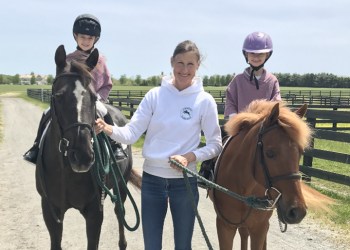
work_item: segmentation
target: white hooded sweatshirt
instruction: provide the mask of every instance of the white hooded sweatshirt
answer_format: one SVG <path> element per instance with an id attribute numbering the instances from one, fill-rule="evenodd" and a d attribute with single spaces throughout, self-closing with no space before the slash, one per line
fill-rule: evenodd
<path id="1" fill-rule="evenodd" d="M 181 155 L 190 152 L 194 153 L 198 162 L 213 158 L 219 154 L 222 148 L 220 128 L 218 122 L 218 115 L 216 102 L 210 94 L 204 91 L 201 78 L 195 77 L 191 86 L 181 91 L 178 90 L 173 84 L 173 78 L 164 76 L 161 86 L 151 89 L 144 97 L 129 123 L 124 127 L 120 127 L 114 126 L 111 138 L 119 142 L 127 144 L 134 144 L 145 131 L 146 133 L 143 149 L 143 156 L 145 159 L 143 166 L 143 170 L 148 173 L 157 176 L 165 178 L 183 178 L 182 172 L 176 170 L 170 167 L 169 161 L 169 157 L 175 155 Z M 198 148 L 201 137 L 201 131 L 203 131 L 206 141 L 206 146 Z M 187 167 L 193 171 L 196 171 L 196 162 L 191 162 Z"/>

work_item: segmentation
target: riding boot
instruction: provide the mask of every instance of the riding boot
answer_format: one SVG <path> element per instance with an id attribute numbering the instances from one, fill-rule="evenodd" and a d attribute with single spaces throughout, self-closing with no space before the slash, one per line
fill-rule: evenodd
<path id="1" fill-rule="evenodd" d="M 201 177 L 203 177 L 209 181 L 213 181 L 214 179 L 214 170 L 216 159 L 217 158 L 213 158 L 202 162 L 200 169 L 198 173 Z M 209 188 L 208 184 L 205 182 L 199 179 L 198 178 L 197 184 L 198 182 L 198 186 L 206 189 Z"/>
<path id="2" fill-rule="evenodd" d="M 126 158 L 126 155 L 123 149 L 121 144 L 113 140 L 109 137 L 109 139 L 114 155 L 118 161 L 119 160 Z M 107 113 L 104 117 L 104 121 L 108 124 L 110 125 L 114 125 L 113 119 L 109 113 Z"/>
<path id="3" fill-rule="evenodd" d="M 39 127 L 38 128 L 36 137 L 33 145 L 23 156 L 24 160 L 25 160 L 31 163 L 36 164 L 37 159 L 39 151 L 39 146 L 40 140 L 46 127 L 47 123 L 49 120 L 51 116 L 51 113 L 49 109 L 48 112 L 44 113 L 43 114 L 41 119 L 39 123 Z"/>

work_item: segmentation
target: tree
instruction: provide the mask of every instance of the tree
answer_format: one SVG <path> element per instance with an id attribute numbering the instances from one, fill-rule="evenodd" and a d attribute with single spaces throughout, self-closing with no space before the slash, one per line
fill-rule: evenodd
<path id="1" fill-rule="evenodd" d="M 33 85 L 36 83 L 36 80 L 34 72 L 31 72 L 31 75 L 30 84 Z"/>
<path id="2" fill-rule="evenodd" d="M 20 82 L 20 78 L 19 74 L 15 74 L 17 75 L 13 76 L 12 80 L 13 84 L 17 84 L 17 86 Z"/>
<path id="3" fill-rule="evenodd" d="M 47 76 L 47 84 L 52 85 L 53 84 L 53 80 L 54 80 L 53 76 L 51 74 Z"/>
<path id="4" fill-rule="evenodd" d="M 141 75 L 137 75 L 135 80 L 135 84 L 138 86 L 141 86 L 142 82 L 142 80 Z"/>
<path id="5" fill-rule="evenodd" d="M 122 85 L 126 85 L 127 81 L 127 78 L 125 74 L 121 75 L 121 76 L 119 80 L 120 84 Z"/>

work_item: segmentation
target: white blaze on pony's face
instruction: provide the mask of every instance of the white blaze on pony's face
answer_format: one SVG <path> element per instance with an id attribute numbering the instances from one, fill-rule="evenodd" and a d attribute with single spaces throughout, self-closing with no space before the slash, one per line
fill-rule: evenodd
<path id="1" fill-rule="evenodd" d="M 82 122 L 81 115 L 83 101 L 84 95 L 85 92 L 87 91 L 79 80 L 78 79 L 75 83 L 76 86 L 74 91 L 73 92 L 76 98 L 77 102 L 77 116 L 78 114 L 77 120 L 78 122 Z"/>

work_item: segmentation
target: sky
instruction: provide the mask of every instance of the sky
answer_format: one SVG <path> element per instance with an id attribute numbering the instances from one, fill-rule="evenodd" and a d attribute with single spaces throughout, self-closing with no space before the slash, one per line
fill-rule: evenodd
<path id="1" fill-rule="evenodd" d="M 272 57 L 264 64 L 267 70 L 274 73 L 329 73 L 341 76 L 350 76 L 350 66 L 348 62 L 350 58 L 350 1 L 344 0 L 321 1 L 317 0 L 295 0 L 291 1 L 271 0 L 252 0 L 246 1 L 224 0 L 61 0 L 0 0 L 1 11 L 0 20 L 1 33 L 0 74 L 14 75 L 19 74 L 55 74 L 54 54 L 57 47 L 62 44 L 68 53 L 74 51 L 76 46 L 72 33 L 72 27 L 75 19 L 79 14 L 89 13 L 98 17 L 102 27 L 101 37 L 96 46 L 107 59 L 107 65 L 113 77 L 118 79 L 122 74 L 132 78 L 138 75 L 144 78 L 156 75 L 172 73 L 170 59 L 177 44 L 185 40 L 193 40 L 204 58 L 197 75 L 223 75 L 243 72 L 247 65 L 242 54 L 242 46 L 246 36 L 255 31 L 264 31 L 272 37 L 274 49 Z"/>

